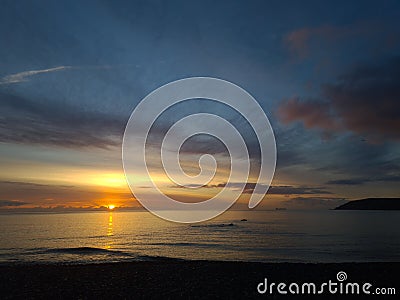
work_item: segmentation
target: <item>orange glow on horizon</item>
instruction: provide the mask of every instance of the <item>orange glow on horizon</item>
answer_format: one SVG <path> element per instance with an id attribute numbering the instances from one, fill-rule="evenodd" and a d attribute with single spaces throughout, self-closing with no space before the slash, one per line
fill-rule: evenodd
<path id="1" fill-rule="evenodd" d="M 117 188 L 126 187 L 127 185 L 125 177 L 123 173 L 110 173 L 106 174 L 97 174 L 88 180 L 85 180 L 90 184 L 100 186 L 113 188 Z"/>

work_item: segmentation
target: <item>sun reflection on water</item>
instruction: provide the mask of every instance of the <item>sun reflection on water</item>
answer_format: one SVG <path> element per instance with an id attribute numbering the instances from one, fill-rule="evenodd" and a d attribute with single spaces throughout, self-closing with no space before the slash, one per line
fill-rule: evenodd
<path id="1" fill-rule="evenodd" d="M 107 236 L 108 237 L 112 237 L 113 235 L 113 214 L 110 210 L 108 221 Z M 108 239 L 106 246 L 106 249 L 111 249 L 113 243 L 111 239 Z"/>

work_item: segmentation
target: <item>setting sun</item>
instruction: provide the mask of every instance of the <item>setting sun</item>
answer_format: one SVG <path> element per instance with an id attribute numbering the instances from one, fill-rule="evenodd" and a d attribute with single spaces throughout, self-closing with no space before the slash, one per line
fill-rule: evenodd
<path id="1" fill-rule="evenodd" d="M 110 205 L 112 204 L 108 205 L 108 209 L 111 210 L 113 210 L 115 207 L 115 205 Z"/>

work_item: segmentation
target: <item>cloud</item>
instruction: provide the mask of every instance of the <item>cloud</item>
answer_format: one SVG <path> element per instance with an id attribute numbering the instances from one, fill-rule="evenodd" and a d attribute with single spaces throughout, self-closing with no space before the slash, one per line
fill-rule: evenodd
<path id="1" fill-rule="evenodd" d="M 85 111 L 81 108 L 70 105 L 64 102 L 46 101 L 37 101 L 8 93 L 0 93 L 0 109 L 3 113 L 0 117 L 0 142 L 30 144 L 35 144 L 59 146 L 72 148 L 83 147 L 97 147 L 104 148 L 119 145 L 123 132 L 126 120 L 122 117 L 118 118 L 106 113 L 90 111 Z"/>
<path id="2" fill-rule="evenodd" d="M 0 78 L 0 85 L 4 85 L 16 83 L 29 81 L 30 77 L 40 74 L 57 72 L 61 71 L 70 70 L 102 70 L 122 68 L 133 67 L 132 64 L 108 65 L 104 64 L 105 65 L 95 65 L 73 66 L 60 66 L 46 69 L 34 70 L 30 70 L 17 73 L 8 75 Z"/>
<path id="3" fill-rule="evenodd" d="M 324 188 L 320 187 L 306 187 L 302 186 L 298 187 L 290 186 L 271 186 L 271 187 L 268 192 L 268 193 L 278 195 L 302 194 L 331 194 L 331 192 L 326 191 Z"/>
<path id="4" fill-rule="evenodd" d="M 9 75 L 4 77 L 0 79 L 0 85 L 5 84 L 9 84 L 23 82 L 27 81 L 29 77 L 39 74 L 45 73 L 54 72 L 70 69 L 73 68 L 70 66 L 60 66 L 56 67 L 47 69 L 37 70 L 24 71 L 19 73 Z"/>
<path id="5" fill-rule="evenodd" d="M 103 205 L 106 199 L 118 199 L 120 203 L 131 204 L 134 198 L 127 187 L 115 188 L 108 187 L 105 191 L 104 187 L 89 185 L 84 185 L 78 186 L 58 184 L 45 184 L 30 182 L 4 181 L 0 181 L 0 199 L 14 199 L 14 206 L 29 204 L 33 206 L 41 205 L 45 207 L 59 205 L 77 206 L 88 205 L 94 205 L 98 206 Z M 4 206 L 12 206 L 10 205 L 1 205 Z"/>
<path id="6" fill-rule="evenodd" d="M 285 201 L 284 204 L 291 207 L 298 208 L 320 208 L 329 209 L 334 208 L 346 202 L 346 198 L 328 197 L 329 198 L 323 197 L 295 197 Z"/>
<path id="7" fill-rule="evenodd" d="M 286 101 L 279 106 L 277 113 L 280 121 L 286 124 L 300 120 L 304 125 L 307 129 L 316 127 L 326 131 L 335 130 L 339 129 L 341 126 L 335 118 L 331 111 L 329 104 L 318 100 L 302 101 L 298 98 L 293 98 Z"/>
<path id="8" fill-rule="evenodd" d="M 150 131 L 149 142 L 154 146 L 159 149 L 166 133 L 174 124 L 183 118 L 195 113 L 207 113 L 217 115 L 231 123 L 245 140 L 250 156 L 258 156 L 260 152 L 258 139 L 251 124 L 238 112 L 229 106 L 209 99 L 191 99 L 168 108 L 154 123 Z M 212 136 L 204 134 L 197 134 L 188 139 L 182 146 L 181 151 L 190 154 L 201 154 L 205 153 L 214 154 L 227 154 L 227 149 L 223 142 Z M 190 124 L 190 125 L 197 129 L 197 124 Z M 218 122 L 215 120 L 215 126 L 218 126 Z"/>
<path id="9" fill-rule="evenodd" d="M 0 200 L 0 207 L 6 207 L 10 206 L 15 207 L 22 206 L 28 204 L 29 204 L 29 203 L 16 200 Z"/>
<path id="10" fill-rule="evenodd" d="M 289 185 L 283 185 L 281 186 L 270 186 L 269 191 L 268 189 L 268 194 L 279 195 L 286 195 L 315 194 L 332 194 L 328 191 L 321 187 L 309 187 L 303 186 L 297 187 Z M 202 186 L 196 185 L 190 185 L 187 187 L 196 188 L 221 188 L 225 187 L 227 183 L 221 183 L 217 184 L 211 184 Z M 244 194 L 249 194 L 253 193 L 254 187 L 255 189 L 256 183 L 254 182 L 245 183 L 245 187 L 243 191 Z M 231 183 L 230 186 L 234 188 L 238 188 L 243 184 L 239 183 Z M 181 188 L 185 187 L 175 185 L 171 187 Z"/>
<path id="11" fill-rule="evenodd" d="M 361 185 L 365 183 L 378 182 L 400 182 L 400 176 L 398 175 L 384 175 L 386 176 L 381 176 L 375 177 L 377 176 L 367 177 L 357 178 L 343 179 L 333 180 L 326 182 L 326 184 L 337 185 Z"/>
<path id="12" fill-rule="evenodd" d="M 321 174 L 330 174 L 326 181 L 334 181 L 329 184 L 349 183 L 346 185 L 368 183 L 372 184 L 379 179 L 379 183 L 384 185 L 389 189 L 388 184 L 395 181 L 390 181 L 399 176 L 400 172 L 399 144 L 390 142 L 380 144 L 363 142 L 357 135 L 347 135 L 328 142 L 319 142 L 318 147 L 308 150 L 308 157 L 311 167 L 317 172 Z"/>
<path id="13" fill-rule="evenodd" d="M 19 189 L 28 188 L 40 188 L 55 187 L 54 185 L 41 184 L 37 183 L 28 182 L 12 181 L 0 181 L 0 186 L 5 185 L 10 185 L 15 187 Z M 72 185 L 57 185 L 56 187 L 61 188 L 74 188 L 74 186 Z"/>
<path id="14" fill-rule="evenodd" d="M 313 27 L 305 27 L 296 29 L 289 32 L 284 36 L 283 40 L 284 44 L 293 55 L 301 59 L 308 57 L 313 52 L 331 48 L 333 45 L 337 48 L 339 44 L 348 42 L 349 46 L 356 39 L 361 42 L 364 39 L 368 41 L 374 40 L 382 46 L 382 48 L 390 48 L 399 41 L 398 36 L 398 32 L 387 24 L 379 22 L 361 22 L 342 26 L 324 25 Z"/>
<path id="15" fill-rule="evenodd" d="M 323 188 L 319 187 L 315 187 L 299 186 L 299 187 L 288 185 L 284 185 L 280 186 L 271 186 L 268 191 L 268 194 L 277 195 L 291 195 L 312 194 L 330 194 L 332 193 L 327 191 Z M 255 183 L 247 183 L 243 192 L 243 193 L 252 194 L 255 187 Z"/>
<path id="16" fill-rule="evenodd" d="M 364 178 L 356 178 L 352 179 L 345 179 L 333 180 L 326 182 L 326 184 L 337 185 L 357 185 L 364 184 L 364 183 L 369 181 L 368 179 Z"/>
<path id="17" fill-rule="evenodd" d="M 338 39 L 350 34 L 350 32 L 344 30 L 343 28 L 326 25 L 325 26 L 315 27 L 309 27 L 301 28 L 294 30 L 290 32 L 284 36 L 284 42 L 291 52 L 301 58 L 303 58 L 309 54 L 310 43 L 314 39 L 322 39 L 326 40 L 335 38 Z"/>
<path id="18" fill-rule="evenodd" d="M 373 142 L 385 140 L 400 140 L 400 57 L 395 57 L 384 62 L 361 66 L 339 77 L 338 82 L 331 84 L 325 84 L 321 86 L 323 101 L 311 100 L 302 101 L 298 98 L 286 100 L 278 107 L 277 114 L 280 121 L 286 124 L 299 121 L 307 128 L 319 129 L 326 133 L 331 133 L 348 131 L 361 136 Z"/>

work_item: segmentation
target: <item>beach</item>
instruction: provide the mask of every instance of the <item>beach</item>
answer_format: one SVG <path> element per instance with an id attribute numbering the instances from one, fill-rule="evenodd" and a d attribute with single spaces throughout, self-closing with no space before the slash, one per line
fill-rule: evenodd
<path id="1" fill-rule="evenodd" d="M 281 295 L 275 290 L 271 295 L 268 291 L 262 295 L 258 293 L 257 286 L 267 278 L 269 282 L 299 283 L 312 282 L 317 285 L 330 280 L 337 282 L 337 272 L 345 272 L 348 278 L 342 282 L 372 283 L 371 292 L 377 287 L 393 287 L 400 293 L 398 278 L 400 263 L 326 263 L 322 264 L 300 263 L 269 263 L 206 261 L 191 261 L 171 259 L 161 259 L 156 261 L 126 262 L 95 264 L 4 264 L 0 266 L 1 299 L 8 299 L 150 299 L 156 298 L 173 299 L 179 298 L 188 299 L 210 299 L 214 298 L 227 299 L 235 298 L 248 299 L 256 298 L 275 299 L 288 299 L 298 298 L 298 295 Z M 351 296 L 331 294 L 326 290 L 322 297 L 334 299 Z M 396 295 L 379 295 L 378 299 L 396 299 Z M 350 295 L 362 300 L 366 295 Z M 373 295 L 369 295 L 367 299 L 373 299 Z"/>

